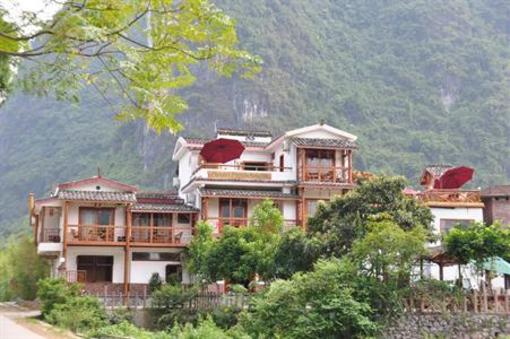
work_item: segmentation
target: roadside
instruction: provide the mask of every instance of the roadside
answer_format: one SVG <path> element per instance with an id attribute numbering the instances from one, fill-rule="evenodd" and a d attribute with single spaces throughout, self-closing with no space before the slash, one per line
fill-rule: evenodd
<path id="1" fill-rule="evenodd" d="M 12 302 L 0 303 L 0 338 L 5 339 L 74 339 L 79 338 L 69 332 L 58 329 L 37 319 L 40 314 L 39 310 L 35 309 L 33 304 L 27 304 L 19 305 Z"/>

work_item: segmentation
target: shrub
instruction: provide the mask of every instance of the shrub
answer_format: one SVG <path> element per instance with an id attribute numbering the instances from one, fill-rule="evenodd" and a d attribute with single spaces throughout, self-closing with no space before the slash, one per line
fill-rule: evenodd
<path id="1" fill-rule="evenodd" d="M 215 324 L 211 317 L 207 317 L 206 319 L 200 320 L 196 326 L 188 323 L 182 326 L 180 325 L 175 325 L 170 332 L 171 338 L 180 339 L 207 339 L 211 338 L 220 339 L 231 339 L 238 338 L 249 339 L 250 337 L 240 331 L 236 332 L 225 331 L 219 327 Z"/>
<path id="2" fill-rule="evenodd" d="M 148 286 L 149 284 L 149 289 L 150 293 L 152 293 L 161 288 L 162 284 L 162 280 L 159 274 L 160 273 L 153 273 L 150 278 L 149 281 Z"/>
<path id="3" fill-rule="evenodd" d="M 352 274 L 350 265 L 343 261 L 335 259 L 330 261 L 319 261 L 315 266 L 315 270 L 308 273 L 297 273 L 289 280 L 277 280 L 261 294 L 253 298 L 251 311 L 240 313 L 240 325 L 251 337 L 280 337 L 303 338 L 323 337 L 340 338 L 353 338 L 373 335 L 377 329 L 376 325 L 371 319 L 372 312 L 370 306 L 365 302 L 356 300 L 350 287 Z"/>
<path id="4" fill-rule="evenodd" d="M 155 320 L 157 327 L 162 328 L 166 328 L 172 325 L 176 322 L 195 322 L 197 319 L 197 313 L 189 307 L 187 307 L 192 299 L 197 294 L 198 289 L 193 287 L 191 288 L 184 289 L 179 285 L 163 285 L 160 289 L 155 291 L 152 295 L 153 310 L 152 314 Z"/>
<path id="5" fill-rule="evenodd" d="M 168 333 L 164 332 L 153 332 L 142 329 L 138 327 L 127 321 L 120 322 L 122 323 L 102 327 L 94 329 L 86 333 L 87 338 L 117 338 L 150 339 L 171 339 L 175 338 Z"/>
<path id="6" fill-rule="evenodd" d="M 57 304 L 64 304 L 71 298 L 79 296 L 81 288 L 79 284 L 71 284 L 67 283 L 64 279 L 46 278 L 38 281 L 37 285 L 38 289 L 37 294 L 41 304 L 41 314 L 45 317 L 50 313 Z"/>
<path id="7" fill-rule="evenodd" d="M 210 314 L 212 319 L 216 325 L 223 329 L 229 329 L 233 327 L 237 324 L 238 320 L 238 316 L 241 311 L 239 307 L 230 306 L 226 306 L 226 307 L 214 309 Z"/>
<path id="8" fill-rule="evenodd" d="M 56 304 L 46 318 L 48 322 L 62 328 L 68 329 L 74 332 L 85 332 L 90 330 L 99 328 L 106 325 L 106 314 L 97 298 L 89 296 L 80 296 L 67 299 L 65 303 L 60 304 Z"/>

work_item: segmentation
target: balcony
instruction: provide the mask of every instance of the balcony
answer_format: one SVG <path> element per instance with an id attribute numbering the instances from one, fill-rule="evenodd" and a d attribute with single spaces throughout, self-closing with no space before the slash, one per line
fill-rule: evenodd
<path id="1" fill-rule="evenodd" d="M 39 241 L 41 243 L 60 243 L 61 241 L 60 233 L 60 229 L 58 228 L 45 228 L 41 230 Z"/>
<path id="2" fill-rule="evenodd" d="M 130 240 L 133 245 L 145 245 L 149 244 L 154 245 L 154 244 L 178 246 L 186 246 L 191 242 L 192 236 L 192 227 L 162 227 L 140 226 L 133 226 L 131 230 L 131 238 Z"/>
<path id="3" fill-rule="evenodd" d="M 225 218 L 211 217 L 206 219 L 214 228 L 214 233 L 222 233 L 224 227 L 228 225 L 234 227 L 246 227 L 249 223 L 249 218 L 227 217 Z M 295 227 L 301 227 L 297 224 L 297 220 L 293 219 L 285 219 L 283 222 L 283 227 L 282 231 L 284 232 L 294 228 Z"/>
<path id="4" fill-rule="evenodd" d="M 328 184 L 351 184 L 352 182 L 351 169 L 347 167 L 326 167 L 304 166 L 300 172 L 300 181 L 307 183 Z"/>
<path id="5" fill-rule="evenodd" d="M 200 165 L 193 173 L 192 180 L 205 179 L 232 181 L 286 181 L 295 180 L 294 174 L 291 168 L 288 167 L 282 168 L 272 165 L 251 165 L 248 167 L 242 164 L 236 165 L 214 164 L 208 163 Z"/>
<path id="6" fill-rule="evenodd" d="M 190 243 L 192 236 L 192 227 L 173 227 L 133 226 L 131 229 L 131 237 L 128 242 L 135 245 L 143 246 L 147 245 L 174 246 L 185 246 Z M 76 245 L 82 244 L 105 245 L 125 245 L 127 241 L 128 228 L 124 226 L 100 225 L 69 225 L 68 236 L 68 243 Z"/>
<path id="7" fill-rule="evenodd" d="M 125 237 L 127 233 L 127 228 L 124 226 L 102 225 L 68 225 L 68 235 L 67 239 L 69 244 L 81 244 L 92 243 L 115 244 L 117 243 L 122 244 L 126 242 Z"/>
<path id="8" fill-rule="evenodd" d="M 470 190 L 448 189 L 432 189 L 418 194 L 418 199 L 423 202 L 429 205 L 447 206 L 450 205 L 463 205 L 475 207 L 483 207 L 483 204 L 481 200 L 481 192 L 478 190 Z"/>

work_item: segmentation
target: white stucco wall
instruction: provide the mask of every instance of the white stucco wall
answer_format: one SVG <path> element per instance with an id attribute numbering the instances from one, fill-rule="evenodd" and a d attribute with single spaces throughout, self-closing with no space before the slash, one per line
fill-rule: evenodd
<path id="1" fill-rule="evenodd" d="M 163 280 L 164 281 L 166 273 L 166 265 L 181 265 L 180 261 L 131 261 L 130 283 L 148 284 L 149 280 L 153 273 L 158 273 Z M 171 253 L 177 253 L 183 250 L 178 249 L 159 249 L 137 248 L 132 248 L 131 252 L 156 252 L 160 253 L 164 252 Z M 183 280 L 185 280 L 184 274 L 183 275 Z M 187 281 L 183 282 L 187 284 Z"/>
<path id="2" fill-rule="evenodd" d="M 483 208 L 467 208 L 463 207 L 451 208 L 444 208 L 432 207 L 431 211 L 434 217 L 433 225 L 435 234 L 440 234 L 440 223 L 441 219 L 460 220 L 471 220 L 479 222 L 483 222 Z M 469 265 L 464 265 L 461 270 L 464 287 L 469 288 L 478 288 L 480 281 L 480 277 L 475 276 L 474 268 Z M 458 265 L 448 266 L 443 268 L 443 277 L 445 281 L 454 282 L 458 279 Z M 435 264 L 428 264 L 425 268 L 425 275 L 438 280 L 440 276 L 439 266 Z M 501 277 L 492 280 L 493 288 L 504 288 L 504 279 Z M 436 242 L 429 245 L 431 246 L 436 246 L 440 245 L 440 239 Z"/>

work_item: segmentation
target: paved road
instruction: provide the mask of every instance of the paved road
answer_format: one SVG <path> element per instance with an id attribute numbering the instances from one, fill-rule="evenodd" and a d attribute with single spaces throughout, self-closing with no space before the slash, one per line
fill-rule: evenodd
<path id="1" fill-rule="evenodd" d="M 18 324 L 4 315 L 0 313 L 0 338 L 5 339 L 44 339 L 43 337 L 33 332 Z"/>

